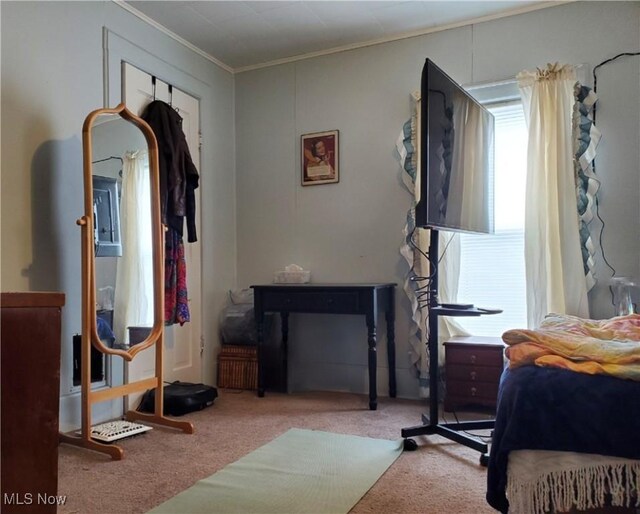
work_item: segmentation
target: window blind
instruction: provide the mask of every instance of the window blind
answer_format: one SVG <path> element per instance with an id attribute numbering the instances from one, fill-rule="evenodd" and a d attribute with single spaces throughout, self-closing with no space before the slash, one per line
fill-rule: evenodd
<path id="1" fill-rule="evenodd" d="M 495 214 L 495 235 L 459 234 L 461 245 L 461 258 L 458 303 L 472 303 L 477 306 L 503 309 L 503 314 L 469 318 L 460 316 L 457 321 L 473 335 L 499 336 L 505 331 L 512 328 L 526 328 L 527 321 L 524 252 L 524 216 L 525 198 L 527 131 L 521 101 L 487 106 L 495 117 Z"/>

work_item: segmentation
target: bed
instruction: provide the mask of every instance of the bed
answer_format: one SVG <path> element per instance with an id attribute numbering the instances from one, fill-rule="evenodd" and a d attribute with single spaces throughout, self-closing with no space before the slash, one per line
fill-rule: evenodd
<path id="1" fill-rule="evenodd" d="M 640 314 L 599 321 L 585 320 L 568 316 L 550 315 L 537 330 L 517 330 L 504 333 L 509 363 L 501 378 L 496 419 L 488 467 L 487 502 L 502 513 L 535 514 L 548 512 L 585 511 L 612 506 L 634 511 L 640 507 L 640 354 Z"/>

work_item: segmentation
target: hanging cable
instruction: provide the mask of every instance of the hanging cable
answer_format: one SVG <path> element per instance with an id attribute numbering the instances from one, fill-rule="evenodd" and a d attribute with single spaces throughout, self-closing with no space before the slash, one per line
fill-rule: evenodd
<path id="1" fill-rule="evenodd" d="M 445 247 L 437 261 L 435 262 L 429 254 L 421 249 L 414 239 L 415 232 L 418 227 L 414 227 L 409 236 L 409 242 L 413 248 L 419 252 L 429 263 L 431 270 L 430 274 L 427 276 L 420 276 L 416 274 L 410 277 L 410 281 L 415 283 L 426 282 L 425 284 L 416 288 L 415 292 L 418 303 L 418 307 L 421 309 L 430 307 L 430 303 L 429 301 L 431 289 L 431 282 L 438 272 L 438 266 L 444 257 L 450 244 L 457 235 L 455 232 L 449 239 Z M 415 273 L 415 264 L 411 267 L 410 272 Z"/>
<path id="2" fill-rule="evenodd" d="M 597 217 L 601 223 L 601 228 L 599 234 L 599 244 L 603 259 L 608 268 L 612 271 L 612 278 L 616 276 L 616 271 L 607 260 L 602 242 L 605 223 L 599 212 L 599 200 L 597 194 L 595 197 L 595 211 Z M 623 52 L 603 61 L 594 67 L 592 72 L 593 78 L 593 91 L 595 95 L 597 92 L 597 70 L 601 67 L 614 61 L 622 57 L 639 56 L 640 52 Z M 597 101 L 593 106 L 592 112 L 593 114 L 593 125 L 596 126 L 596 121 Z M 594 159 L 591 165 L 594 175 L 596 172 L 596 164 Z M 610 285 L 611 300 L 614 304 L 614 296 L 612 287 Z"/>
<path id="3" fill-rule="evenodd" d="M 423 285 L 419 285 L 415 290 L 416 300 L 417 300 L 419 309 L 429 308 L 429 301 L 431 289 L 431 282 L 437 272 L 437 262 L 435 265 L 429 254 L 421 249 L 414 239 L 417 227 L 414 226 L 408 238 L 410 245 L 422 255 L 429 263 L 431 270 L 430 274 L 427 276 L 416 274 L 414 269 L 415 267 L 415 259 L 410 271 L 415 274 L 408 279 L 412 282 L 419 284 L 425 282 Z"/>
<path id="4" fill-rule="evenodd" d="M 604 61 L 595 66 L 592 73 L 593 75 L 593 89 L 594 93 L 597 93 L 597 76 L 596 72 L 600 67 L 618 59 L 625 56 L 636 56 L 640 55 L 640 52 L 624 52 Z M 594 104 L 593 111 L 593 120 L 594 126 L 596 123 L 596 107 Z"/>

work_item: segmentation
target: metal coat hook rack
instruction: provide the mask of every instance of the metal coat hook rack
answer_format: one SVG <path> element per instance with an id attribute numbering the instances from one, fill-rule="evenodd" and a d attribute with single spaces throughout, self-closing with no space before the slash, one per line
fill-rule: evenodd
<path id="1" fill-rule="evenodd" d="M 179 108 L 175 107 L 174 108 L 172 104 L 173 98 L 173 85 L 168 83 L 167 82 L 169 97 L 168 105 L 170 105 L 177 112 L 179 112 Z M 157 100 L 156 99 L 156 89 L 157 79 L 155 75 L 151 76 L 152 83 L 153 101 Z"/>

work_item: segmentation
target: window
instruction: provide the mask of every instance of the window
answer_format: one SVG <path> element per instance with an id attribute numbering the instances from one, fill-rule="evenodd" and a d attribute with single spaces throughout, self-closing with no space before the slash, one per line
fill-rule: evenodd
<path id="1" fill-rule="evenodd" d="M 477 306 L 503 309 L 503 314 L 477 317 L 460 317 L 455 320 L 473 335 L 499 336 L 510 328 L 527 328 L 526 293 L 524 253 L 524 228 L 525 204 L 527 129 L 521 102 L 516 101 L 488 107 L 495 117 L 495 235 L 460 234 L 461 250 L 460 276 L 457 302 L 462 303 L 472 303 Z"/>

